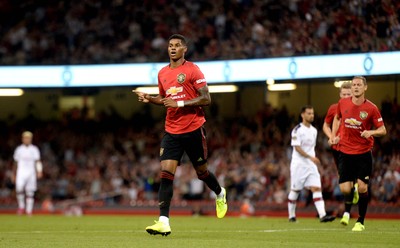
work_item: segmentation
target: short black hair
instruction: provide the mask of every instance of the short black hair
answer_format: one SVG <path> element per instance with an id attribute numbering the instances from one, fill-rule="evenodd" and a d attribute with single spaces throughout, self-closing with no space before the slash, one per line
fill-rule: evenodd
<path id="1" fill-rule="evenodd" d="M 301 110 L 301 114 L 305 113 L 307 109 L 313 109 L 313 106 L 309 105 L 306 105 L 302 107 Z"/>
<path id="2" fill-rule="evenodd" d="M 170 36 L 168 40 L 168 42 L 173 39 L 177 39 L 181 40 L 182 44 L 185 46 L 187 46 L 187 41 L 186 37 L 180 34 L 174 34 Z"/>

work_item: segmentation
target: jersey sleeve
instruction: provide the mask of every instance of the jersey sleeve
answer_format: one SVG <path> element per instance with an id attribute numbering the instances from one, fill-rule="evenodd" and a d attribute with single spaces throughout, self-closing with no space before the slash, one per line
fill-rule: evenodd
<path id="1" fill-rule="evenodd" d="M 341 105 L 341 101 L 343 100 L 339 100 L 339 102 L 337 104 L 335 115 L 337 115 L 340 120 L 342 117 L 341 110 L 340 112 Z"/>
<path id="2" fill-rule="evenodd" d="M 19 160 L 19 148 L 16 148 L 15 152 L 14 150 L 14 156 L 13 154 L 14 161 L 18 162 Z"/>
<path id="3" fill-rule="evenodd" d="M 158 81 L 159 95 L 165 97 L 166 95 L 164 88 L 163 89 L 162 84 L 160 78 L 160 76 L 162 69 L 158 74 Z"/>
<path id="4" fill-rule="evenodd" d="M 207 85 L 207 83 L 204 75 L 201 71 L 199 67 L 197 65 L 193 64 L 192 77 L 192 82 L 194 86 L 197 90 Z"/>
<path id="5" fill-rule="evenodd" d="M 35 161 L 37 161 L 41 159 L 40 152 L 38 148 L 38 147 L 35 146 Z"/>
<path id="6" fill-rule="evenodd" d="M 301 136 L 300 129 L 301 128 L 297 127 L 293 129 L 291 136 L 291 146 L 300 146 L 301 144 Z"/>
<path id="7" fill-rule="evenodd" d="M 374 109 L 372 118 L 374 127 L 377 128 L 378 128 L 384 125 L 383 119 L 378 108 L 376 106 Z"/>
<path id="8" fill-rule="evenodd" d="M 332 124 L 333 122 L 333 118 L 335 117 L 337 109 L 335 105 L 331 105 L 328 110 L 324 120 L 324 122 L 328 124 Z"/>

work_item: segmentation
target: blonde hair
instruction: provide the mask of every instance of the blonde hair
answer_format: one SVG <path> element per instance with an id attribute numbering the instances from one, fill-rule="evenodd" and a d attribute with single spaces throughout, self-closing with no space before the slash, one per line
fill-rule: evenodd
<path id="1" fill-rule="evenodd" d="M 33 136 L 32 132 L 28 131 L 24 131 L 22 134 L 22 137 L 33 137 Z"/>
<path id="2" fill-rule="evenodd" d="M 340 91 L 343 89 L 351 89 L 351 87 L 352 81 L 348 80 L 350 81 L 344 81 L 340 87 Z"/>

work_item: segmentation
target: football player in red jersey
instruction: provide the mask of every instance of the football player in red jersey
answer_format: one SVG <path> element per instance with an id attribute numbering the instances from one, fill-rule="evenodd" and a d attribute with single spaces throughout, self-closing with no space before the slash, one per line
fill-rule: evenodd
<path id="1" fill-rule="evenodd" d="M 209 188 L 216 193 L 216 209 L 218 218 L 223 218 L 227 212 L 226 191 L 219 183 L 214 175 L 207 168 L 207 151 L 206 134 L 203 125 L 206 121 L 202 106 L 206 106 L 211 103 L 211 99 L 205 77 L 197 65 L 184 59 L 187 51 L 187 44 L 185 36 L 174 34 L 169 38 L 168 49 L 170 63 L 159 71 L 158 78 L 159 95 L 154 96 L 141 92 L 135 92 L 138 96 L 138 100 L 142 102 L 166 106 L 167 111 L 165 123 L 165 133 L 162 139 L 160 151 L 161 169 L 161 179 L 158 197 L 159 197 L 160 219 L 153 225 L 146 227 L 146 231 L 151 234 L 156 234 L 167 235 L 171 233 L 171 229 L 169 223 L 169 214 L 170 204 L 173 193 L 173 185 L 174 175 L 184 152 L 188 155 L 200 180 L 204 181 Z"/>
<path id="2" fill-rule="evenodd" d="M 329 106 L 327 113 L 325 117 L 323 126 L 323 130 L 328 139 L 331 137 L 332 131 L 331 127 L 337 110 L 337 103 L 335 103 Z M 340 98 L 344 98 L 351 97 L 351 81 L 344 81 L 340 87 L 340 89 L 339 94 Z M 353 203 L 352 201 L 350 202 L 345 202 L 344 212 L 343 217 L 340 223 L 347 226 L 350 218 L 350 211 Z M 332 153 L 337 170 L 339 171 L 338 164 L 338 160 L 340 152 L 338 149 L 337 145 L 332 145 L 331 148 Z M 336 136 L 340 137 L 340 127 L 336 135 Z"/>
<path id="3" fill-rule="evenodd" d="M 329 141 L 331 145 L 337 144 L 340 152 L 339 159 L 339 178 L 340 188 L 345 197 L 345 201 L 349 202 L 352 198 L 354 203 L 358 202 L 359 212 L 359 217 L 352 231 L 365 231 L 364 220 L 366 215 L 369 197 L 368 194 L 368 185 L 372 171 L 372 150 L 374 143 L 374 137 L 380 137 L 386 135 L 386 129 L 379 110 L 375 104 L 365 98 L 365 93 L 367 89 L 367 82 L 365 77 L 357 76 L 353 78 L 351 87 L 352 93 L 352 97 L 338 100 L 337 112 L 333 122 L 332 133 Z M 354 191 L 352 191 L 353 183 L 357 179 L 357 184 Z M 340 137 L 336 136 L 340 125 Z"/>

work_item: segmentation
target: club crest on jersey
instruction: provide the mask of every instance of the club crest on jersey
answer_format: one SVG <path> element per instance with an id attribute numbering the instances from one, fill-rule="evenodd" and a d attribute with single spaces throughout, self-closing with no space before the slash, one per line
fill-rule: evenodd
<path id="1" fill-rule="evenodd" d="M 361 119 L 364 120 L 367 118 L 368 114 L 367 112 L 363 111 L 361 111 L 359 116 L 360 116 Z"/>
<path id="2" fill-rule="evenodd" d="M 180 73 L 179 75 L 178 73 L 177 79 L 178 83 L 183 84 L 186 78 L 186 75 L 184 73 Z"/>
<path id="3" fill-rule="evenodd" d="M 160 148 L 160 156 L 162 156 L 164 152 L 164 148 Z"/>

